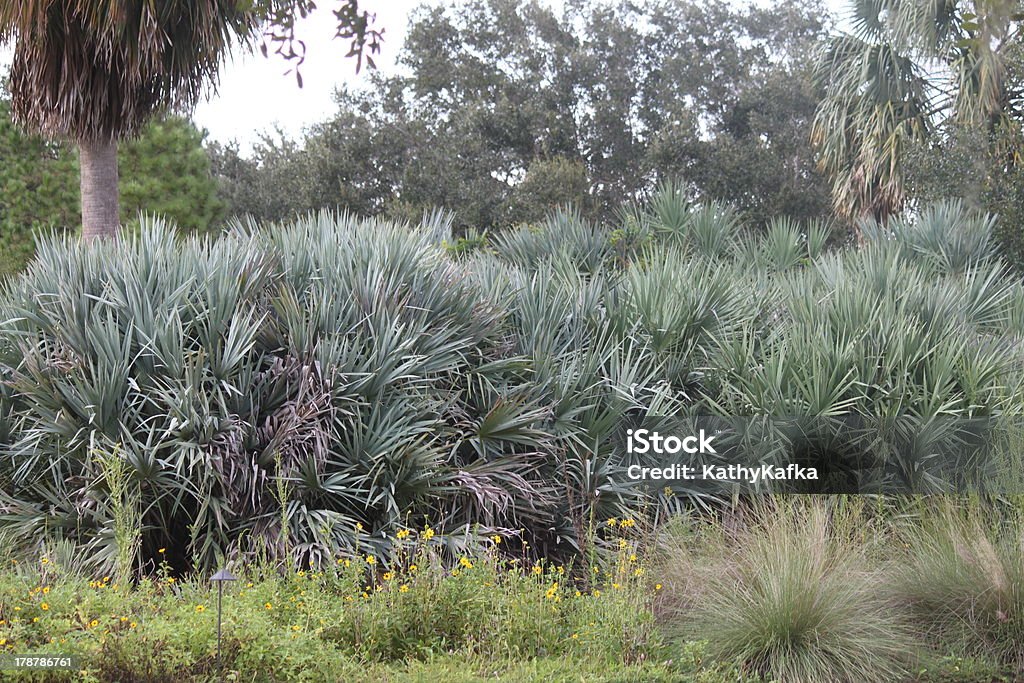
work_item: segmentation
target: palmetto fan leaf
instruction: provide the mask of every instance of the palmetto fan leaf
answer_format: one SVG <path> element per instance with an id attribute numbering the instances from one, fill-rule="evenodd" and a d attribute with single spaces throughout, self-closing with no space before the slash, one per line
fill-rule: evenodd
<path id="1" fill-rule="evenodd" d="M 818 147 L 821 167 L 832 175 L 836 209 L 852 217 L 871 215 L 881 220 L 898 211 L 904 198 L 903 152 L 908 142 L 927 138 L 943 115 L 991 130 L 1007 124 L 1016 104 L 1007 79 L 1007 69 L 1020 38 L 1022 10 L 1017 0 L 852 0 L 849 10 L 854 33 L 831 39 L 817 61 L 817 80 L 826 92 L 813 121 L 812 142 Z"/>
<path id="2" fill-rule="evenodd" d="M 956 206 L 940 205 L 909 218 L 867 226 L 861 249 L 824 253 L 814 227 L 778 222 L 765 242 L 732 249 L 735 219 L 717 207 L 686 207 L 704 238 L 665 232 L 660 243 L 635 244 L 625 258 L 605 258 L 595 244 L 612 236 L 579 224 L 562 226 L 576 245 L 544 258 L 531 234 L 507 249 L 452 260 L 441 247 L 444 222 L 430 217 L 422 228 L 323 212 L 278 226 L 239 225 L 217 240 L 175 237 L 171 226 L 147 216 L 139 233 L 118 243 L 80 245 L 62 236 L 44 240 L 29 271 L 3 285 L 0 306 L 0 535 L 21 547 L 35 546 L 45 535 L 89 548 L 100 565 L 117 556 L 102 464 L 113 453 L 123 460 L 141 496 L 143 556 L 151 561 L 158 547 L 176 548 L 207 567 L 223 556 L 270 555 L 316 566 L 339 553 L 387 555 L 401 527 L 432 525 L 445 549 L 460 550 L 491 530 L 513 530 L 539 552 L 571 552 L 592 519 L 710 504 L 722 492 L 682 482 L 654 490 L 628 478 L 629 465 L 659 466 L 656 456 L 626 453 L 625 430 L 644 423 L 675 432 L 692 429 L 698 416 L 721 416 L 733 431 L 730 454 L 771 464 L 798 457 L 852 468 L 867 460 L 885 465 L 875 480 L 928 491 L 949 488 L 964 457 L 983 457 L 964 421 L 1018 411 L 1022 401 L 1021 333 L 1024 295 L 989 249 L 990 221 Z M 781 427 L 771 421 L 786 416 L 810 421 Z"/>

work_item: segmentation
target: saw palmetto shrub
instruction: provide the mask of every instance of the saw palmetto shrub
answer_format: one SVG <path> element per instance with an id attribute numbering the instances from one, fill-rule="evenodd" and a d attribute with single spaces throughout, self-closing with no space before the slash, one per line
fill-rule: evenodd
<path id="1" fill-rule="evenodd" d="M 403 524 L 431 525 L 448 533 L 442 542 L 457 545 L 496 531 L 531 542 L 531 553 L 572 549 L 584 510 L 617 517 L 642 495 L 614 480 L 619 471 L 611 443 L 625 416 L 676 400 L 657 385 L 660 364 L 638 343 L 628 343 L 600 310 L 613 285 L 604 275 L 587 280 L 568 267 L 529 270 L 499 260 L 453 262 L 441 246 L 438 218 L 412 231 L 408 226 L 324 214 L 266 230 L 242 225 L 221 239 L 177 238 L 161 221 L 150 221 L 139 234 L 108 245 L 55 239 L 40 245 L 38 259 L 4 292 L 1 336 L 4 383 L 0 409 L 0 516 L 5 539 L 24 546 L 57 536 L 84 544 L 95 562 L 107 566 L 116 558 L 115 515 L 102 464 L 115 452 L 127 462 L 139 499 L 143 559 L 166 547 L 170 563 L 210 566 L 223 554 L 286 556 L 315 565 L 338 552 L 376 552 L 382 558 Z"/>
<path id="2" fill-rule="evenodd" d="M 629 464 L 660 464 L 658 456 L 627 453 L 626 428 L 658 420 L 680 430 L 693 417 L 811 417 L 810 425 L 736 429 L 722 436 L 722 457 L 827 464 L 850 488 L 946 491 L 962 473 L 983 473 L 972 422 L 1020 410 L 1024 293 L 994 256 L 932 223 L 967 219 L 950 208 L 911 222 L 857 250 L 825 252 L 826 228 L 779 222 L 764 238 L 746 233 L 726 206 L 693 207 L 676 191 L 663 190 L 651 208 L 629 212 L 642 239 L 626 240 L 567 211 L 466 253 L 450 254 L 451 219 L 437 212 L 416 226 L 323 213 L 280 226 L 237 225 L 221 238 L 178 237 L 159 220 L 146 219 L 140 231 L 117 242 L 90 244 L 55 237 L 42 243 L 33 264 L 0 292 L 0 530 L 5 542 L 24 548 L 52 539 L 76 543 L 99 565 L 113 568 L 126 517 L 141 519 L 137 544 L 143 567 L 161 547 L 175 567 L 215 565 L 221 555 L 266 556 L 317 565 L 338 553 L 386 555 L 403 525 L 430 526 L 450 550 L 500 532 L 509 551 L 555 555 L 576 552 L 599 521 L 709 504 L 732 492 L 678 481 L 666 487 L 640 487 L 625 475 Z M 114 454 L 126 462 L 129 489 L 113 499 L 137 501 L 138 513 L 112 503 L 105 466 Z"/>

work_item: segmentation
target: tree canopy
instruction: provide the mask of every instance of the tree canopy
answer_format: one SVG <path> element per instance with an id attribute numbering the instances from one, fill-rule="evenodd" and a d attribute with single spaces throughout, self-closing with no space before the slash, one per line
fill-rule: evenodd
<path id="1" fill-rule="evenodd" d="M 768 7 L 738 8 L 727 2 L 572 2 L 557 11 L 537 1 L 473 0 L 453 6 L 423 6 L 415 12 L 399 58 L 399 75 L 372 74 L 369 90 L 338 92 L 338 112 L 296 141 L 266 137 L 249 160 L 228 147 L 214 150 L 215 167 L 234 211 L 277 220 L 297 212 L 341 205 L 358 212 L 415 217 L 433 205 L 453 209 L 464 227 L 493 228 L 540 218 L 550 206 L 572 202 L 594 215 L 609 215 L 624 201 L 636 199 L 666 177 L 680 178 L 693 198 L 729 200 L 758 222 L 780 212 L 808 218 L 828 213 L 827 188 L 805 140 L 819 97 L 808 68 L 811 51 L 826 29 L 825 13 L 817 3 L 791 0 Z"/>

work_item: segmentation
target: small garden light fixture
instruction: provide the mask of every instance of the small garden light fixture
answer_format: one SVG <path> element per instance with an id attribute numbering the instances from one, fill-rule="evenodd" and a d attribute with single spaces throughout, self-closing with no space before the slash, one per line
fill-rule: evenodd
<path id="1" fill-rule="evenodd" d="M 221 656 L 222 613 L 222 600 L 224 583 L 238 579 L 225 568 L 223 568 L 211 577 L 211 581 L 216 583 L 218 587 L 217 614 L 217 662 L 218 674 L 221 680 L 223 680 L 223 672 Z"/>

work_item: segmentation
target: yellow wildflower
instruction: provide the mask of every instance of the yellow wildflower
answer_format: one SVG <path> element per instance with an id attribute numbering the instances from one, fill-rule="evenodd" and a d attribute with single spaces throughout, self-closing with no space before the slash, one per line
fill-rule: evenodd
<path id="1" fill-rule="evenodd" d="M 293 625 L 291 628 L 293 632 L 297 632 L 301 630 L 301 627 L 298 625 Z"/>
<path id="2" fill-rule="evenodd" d="M 42 604 L 41 602 L 40 608 L 44 611 L 45 611 L 49 610 L 49 606 L 48 603 L 44 602 Z"/>
<path id="3" fill-rule="evenodd" d="M 272 603 L 268 602 L 264 604 L 264 606 L 266 610 L 271 610 L 274 608 L 273 607 Z"/>
<path id="4" fill-rule="evenodd" d="M 384 581 L 389 581 L 393 579 L 394 577 L 394 573 L 389 571 L 390 572 L 385 572 L 382 577 Z"/>
<path id="5" fill-rule="evenodd" d="M 535 564 L 532 568 L 532 573 L 536 575 L 539 575 L 543 573 L 543 569 L 541 565 L 537 564 Z"/>
<path id="6" fill-rule="evenodd" d="M 630 528 L 635 527 L 635 521 L 632 519 L 625 519 L 620 522 L 620 527 L 626 528 Z"/>
<path id="7" fill-rule="evenodd" d="M 409 588 L 408 584 L 401 584 L 399 588 L 399 592 L 404 593 L 408 592 Z"/>
<path id="8" fill-rule="evenodd" d="M 43 586 L 42 593 L 44 594 L 48 594 L 50 591 L 50 587 L 48 586 L 44 587 Z"/>
<path id="9" fill-rule="evenodd" d="M 205 605 L 200 604 L 195 607 L 195 612 L 200 613 L 204 612 L 206 609 Z"/>
<path id="10" fill-rule="evenodd" d="M 129 624 L 130 628 L 132 628 L 133 629 L 137 627 L 137 622 L 133 621 Z"/>
<path id="11" fill-rule="evenodd" d="M 634 576 L 639 577 L 643 575 L 644 573 L 644 569 L 642 568 L 638 568 L 634 570 Z"/>
<path id="12" fill-rule="evenodd" d="M 400 540 L 403 540 L 409 537 L 412 533 L 407 529 L 402 528 L 396 533 L 396 537 Z"/>
<path id="13" fill-rule="evenodd" d="M 98 626 L 99 624 L 98 620 L 95 620 L 95 619 L 91 621 L 89 625 L 92 628 L 94 628 Z"/>
<path id="14" fill-rule="evenodd" d="M 617 522 L 617 518 L 609 518 L 606 522 L 607 527 L 612 527 L 616 526 Z"/>
<path id="15" fill-rule="evenodd" d="M 435 535 L 435 533 L 430 527 L 426 527 L 420 535 L 423 540 L 428 541 L 432 539 Z"/>
<path id="16" fill-rule="evenodd" d="M 157 554 L 165 554 L 166 550 L 166 548 L 159 548 L 157 552 L 159 553 Z"/>
<path id="17" fill-rule="evenodd" d="M 411 564 L 409 567 L 409 572 L 414 573 L 418 570 L 418 566 L 415 564 Z"/>
<path id="18" fill-rule="evenodd" d="M 366 563 L 370 565 L 374 565 L 376 563 L 376 559 L 374 555 L 370 555 L 366 556 Z"/>
<path id="19" fill-rule="evenodd" d="M 44 565 L 49 563 L 49 559 L 45 557 L 41 558 L 41 563 L 44 564 Z"/>
<path id="20" fill-rule="evenodd" d="M 467 569 L 473 569 L 473 564 L 467 557 L 461 557 L 459 563 L 461 566 Z"/>
<path id="21" fill-rule="evenodd" d="M 490 538 L 493 543 L 497 545 L 501 543 L 502 539 L 501 536 L 497 535 L 492 535 Z"/>
<path id="22" fill-rule="evenodd" d="M 655 584 L 655 589 L 656 591 L 660 591 L 662 588 L 662 584 L 658 583 L 659 584 Z"/>

